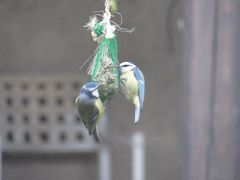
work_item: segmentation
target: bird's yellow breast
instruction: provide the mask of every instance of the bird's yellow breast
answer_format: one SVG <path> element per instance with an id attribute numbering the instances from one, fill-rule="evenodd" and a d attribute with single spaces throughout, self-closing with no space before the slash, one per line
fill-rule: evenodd
<path id="1" fill-rule="evenodd" d="M 98 99 L 97 101 L 96 99 L 95 105 L 99 111 L 99 115 L 97 120 L 97 124 L 103 117 L 104 113 L 104 107 L 100 99 Z"/>
<path id="2" fill-rule="evenodd" d="M 133 71 L 128 71 L 124 73 L 123 73 L 120 78 L 121 82 L 121 85 L 122 91 L 125 95 L 130 101 L 134 102 L 136 97 L 138 96 L 138 83 L 135 77 L 134 78 L 134 74 Z"/>

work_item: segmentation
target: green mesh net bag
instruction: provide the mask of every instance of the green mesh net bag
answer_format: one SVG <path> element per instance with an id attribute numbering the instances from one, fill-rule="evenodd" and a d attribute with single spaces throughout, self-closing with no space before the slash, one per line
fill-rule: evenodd
<path id="1" fill-rule="evenodd" d="M 96 81 L 99 85 L 99 91 L 101 100 L 104 102 L 110 98 L 115 94 L 119 92 L 119 85 L 118 62 L 118 50 L 116 36 L 114 33 L 115 27 L 111 25 L 109 20 L 107 20 L 107 13 L 104 14 L 105 18 L 99 22 L 96 17 L 91 18 L 89 22 L 86 26 L 91 30 L 92 34 L 93 40 L 99 43 L 98 47 L 88 72 L 91 76 L 91 80 Z"/>
<path id="2" fill-rule="evenodd" d="M 100 14 L 96 14 L 99 15 L 103 18 L 99 21 L 96 16 L 90 18 L 89 22 L 85 26 L 90 30 L 94 41 L 98 42 L 98 47 L 95 53 L 94 52 L 94 57 L 90 65 L 88 73 L 91 77 L 91 80 L 97 82 L 99 86 L 99 91 L 102 102 L 104 102 L 110 98 L 115 94 L 119 92 L 120 85 L 119 84 L 118 61 L 118 52 L 117 41 L 115 33 L 115 29 L 121 32 L 126 32 L 130 33 L 134 31 L 134 27 L 130 30 L 121 27 L 116 23 L 110 20 L 112 15 L 111 16 L 111 12 L 116 12 L 117 8 L 116 0 L 105 0 L 105 10 L 103 16 Z M 121 21 L 122 21 L 121 13 L 117 13 L 120 17 Z"/>

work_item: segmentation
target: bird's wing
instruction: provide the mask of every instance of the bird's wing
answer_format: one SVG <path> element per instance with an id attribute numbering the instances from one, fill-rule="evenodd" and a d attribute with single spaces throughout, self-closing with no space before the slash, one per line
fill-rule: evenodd
<path id="1" fill-rule="evenodd" d="M 143 108 L 145 93 L 145 83 L 144 76 L 140 69 L 137 67 L 136 67 L 133 69 L 134 73 L 135 76 L 138 81 L 139 88 L 138 93 L 140 101 L 141 108 Z"/>
<path id="2" fill-rule="evenodd" d="M 92 134 L 96 126 L 97 121 L 99 116 L 99 110 L 93 105 L 86 105 L 85 107 L 81 109 L 80 107 L 80 109 L 81 113 L 80 111 L 80 117 L 83 122 L 83 123 L 89 131 L 89 134 Z M 82 118 L 81 116 L 82 113 Z"/>
<path id="3" fill-rule="evenodd" d="M 88 130 L 90 135 L 92 135 L 92 133 L 93 133 L 96 126 L 96 122 L 98 117 L 98 113 L 96 116 L 95 114 L 95 118 L 94 116 L 91 120 L 87 121 L 85 121 L 83 120 L 84 125 L 85 125 Z"/>

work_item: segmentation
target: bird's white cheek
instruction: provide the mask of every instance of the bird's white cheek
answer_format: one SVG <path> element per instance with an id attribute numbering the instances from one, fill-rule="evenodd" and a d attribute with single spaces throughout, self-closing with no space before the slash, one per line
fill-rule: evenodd
<path id="1" fill-rule="evenodd" d="M 99 97 L 99 93 L 98 90 L 96 90 L 92 92 L 92 95 L 96 97 Z"/>

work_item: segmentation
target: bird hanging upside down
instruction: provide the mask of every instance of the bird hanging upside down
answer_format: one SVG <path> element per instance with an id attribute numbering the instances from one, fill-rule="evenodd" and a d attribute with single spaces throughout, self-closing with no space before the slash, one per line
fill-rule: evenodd
<path id="1" fill-rule="evenodd" d="M 88 130 L 90 135 L 94 134 L 93 135 L 96 141 L 99 142 L 100 138 L 98 134 L 97 125 L 100 122 L 104 115 L 104 106 L 99 96 L 98 85 L 96 82 L 88 82 L 81 88 L 79 96 L 76 99 L 76 103 L 77 107 L 80 117 L 83 122 L 83 123 Z"/>

